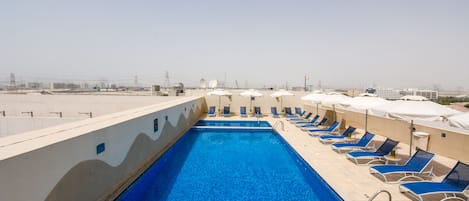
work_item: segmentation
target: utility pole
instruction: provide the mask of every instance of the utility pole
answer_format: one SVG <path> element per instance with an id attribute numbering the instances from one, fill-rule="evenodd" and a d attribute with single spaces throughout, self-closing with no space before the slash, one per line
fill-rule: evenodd
<path id="1" fill-rule="evenodd" d="M 138 87 L 138 77 L 136 74 L 134 77 L 134 86 L 137 87 Z"/>
<path id="2" fill-rule="evenodd" d="M 227 76 L 225 71 L 224 75 L 223 88 L 226 89 Z"/>
<path id="3" fill-rule="evenodd" d="M 167 89 L 171 88 L 170 87 L 170 80 L 168 71 L 165 71 L 165 78 L 164 87 Z"/>
<path id="4" fill-rule="evenodd" d="M 304 91 L 307 91 L 307 80 L 309 79 L 307 75 L 305 73 L 304 80 Z"/>
<path id="5" fill-rule="evenodd" d="M 15 75 L 14 73 L 10 73 L 10 80 L 9 89 L 11 90 L 15 90 L 16 88 L 16 82 Z"/>

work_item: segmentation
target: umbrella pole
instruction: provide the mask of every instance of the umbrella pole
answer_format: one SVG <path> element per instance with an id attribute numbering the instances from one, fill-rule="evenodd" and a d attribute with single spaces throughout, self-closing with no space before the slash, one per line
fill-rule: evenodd
<path id="1" fill-rule="evenodd" d="M 336 121 L 336 117 L 335 104 L 332 104 L 333 110 L 333 117 L 334 121 Z"/>
<path id="2" fill-rule="evenodd" d="M 284 111 L 284 110 L 282 106 L 283 100 L 282 96 L 281 98 L 280 96 L 280 108 L 283 113 Z"/>
<path id="3" fill-rule="evenodd" d="M 367 125 L 368 113 L 368 109 L 366 109 L 365 114 L 365 130 L 367 133 Z"/>
<path id="4" fill-rule="evenodd" d="M 410 129 L 410 139 L 409 156 L 412 156 L 412 151 L 413 137 L 413 133 L 415 129 L 413 125 L 413 120 L 411 120 Z"/>
<path id="5" fill-rule="evenodd" d="M 220 111 L 221 103 L 221 96 L 219 96 L 219 104 L 218 111 L 219 117 L 221 113 L 220 114 L 221 110 Z"/>
<path id="6" fill-rule="evenodd" d="M 316 103 L 317 112 L 316 115 L 319 115 L 318 109 L 318 105 L 320 104 Z"/>

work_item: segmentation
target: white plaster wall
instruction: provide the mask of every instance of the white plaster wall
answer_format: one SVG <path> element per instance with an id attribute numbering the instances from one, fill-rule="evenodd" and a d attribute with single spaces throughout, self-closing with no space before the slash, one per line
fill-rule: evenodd
<path id="1" fill-rule="evenodd" d="M 227 90 L 232 93 L 231 101 L 228 97 L 220 97 L 221 107 L 221 111 L 223 111 L 223 106 L 230 106 L 231 112 L 239 116 L 240 106 L 246 106 L 247 113 L 249 113 L 250 99 L 249 97 L 240 96 L 241 91 L 242 92 L 246 90 Z M 280 104 L 280 99 L 277 99 L 269 96 L 276 91 L 268 90 L 262 90 L 258 91 L 264 95 L 261 97 L 256 97 L 253 102 L 253 106 L 260 106 L 263 114 L 271 114 L 271 106 L 276 106 L 279 113 L 281 112 Z M 300 99 L 301 97 L 310 93 L 311 92 L 289 91 L 295 95 L 283 97 L 282 107 L 291 107 L 294 113 L 294 107 L 302 107 L 305 102 Z M 191 90 L 186 92 L 186 94 L 191 95 L 196 95 L 205 96 L 207 102 L 207 106 L 216 106 L 218 112 L 219 96 L 209 96 L 206 94 L 212 90 L 206 90 Z"/>
<path id="2" fill-rule="evenodd" d="M 44 128 L 58 125 L 68 123 L 75 121 L 83 120 L 85 118 L 64 118 L 48 117 L 42 118 L 20 117 L 8 117 L 4 118 L 0 117 L 0 138 L 5 136 L 12 135 L 29 131 Z"/>
<path id="3" fill-rule="evenodd" d="M 94 118 L 104 115 L 139 107 L 151 105 L 158 103 L 169 102 L 184 98 L 184 97 L 140 96 L 90 95 L 42 95 L 0 94 L 0 111 L 5 111 L 6 117 L 0 116 L 0 137 L 6 136 L 62 124 L 89 118 L 88 114 L 78 114 L 92 112 L 93 119 Z M 50 112 L 62 112 L 63 118 L 59 118 L 58 115 Z M 33 111 L 33 118 L 29 115 L 22 112 L 29 112 Z"/>
<path id="4" fill-rule="evenodd" d="M 122 163 L 137 136 L 142 133 L 155 140 L 159 137 L 164 125 L 165 116 L 168 116 L 169 123 L 175 126 L 182 113 L 187 118 L 191 109 L 196 110 L 201 109 L 204 99 L 200 97 L 186 97 L 174 101 L 148 106 L 95 118 L 22 134 L 6 137 L 0 144 L 0 200 L 18 201 L 27 200 L 44 200 L 48 194 L 66 173 L 77 164 L 83 161 L 99 159 L 114 167 Z M 96 155 L 96 146 L 101 143 L 105 143 L 106 149 L 102 154 Z M 156 117 L 159 121 L 159 132 L 153 133 L 153 121 Z"/>
<path id="5" fill-rule="evenodd" d="M 134 96 L 112 95 L 74 95 L 70 94 L 64 95 L 35 95 L 27 94 L 23 95 L 19 94 L 0 94 L 0 111 L 6 111 L 6 116 L 28 116 L 28 114 L 21 114 L 24 112 L 33 111 L 35 117 L 57 117 L 57 114 L 52 114 L 49 112 L 62 112 L 64 117 L 87 117 L 83 114 L 79 114 L 79 112 L 93 112 L 94 117 L 130 109 L 183 98 L 184 97 L 166 96 Z"/>

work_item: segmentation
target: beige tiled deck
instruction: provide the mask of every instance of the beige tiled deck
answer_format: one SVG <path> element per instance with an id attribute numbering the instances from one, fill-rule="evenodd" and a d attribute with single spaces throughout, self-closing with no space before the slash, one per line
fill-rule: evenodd
<path id="1" fill-rule="evenodd" d="M 376 192 L 380 190 L 388 190 L 392 195 L 392 201 L 408 200 L 412 200 L 407 196 L 399 192 L 398 188 L 399 184 L 387 184 L 378 178 L 369 173 L 369 166 L 359 166 L 347 159 L 344 154 L 340 154 L 332 150 L 329 145 L 322 144 L 316 137 L 312 137 L 290 123 L 283 118 L 279 118 L 263 117 L 262 120 L 268 121 L 273 125 L 278 121 L 283 121 L 285 126 L 283 131 L 279 125 L 276 129 L 281 135 L 321 176 L 344 200 L 367 200 Z M 440 181 L 456 162 L 456 161 L 439 156 L 436 156 L 432 165 L 437 176 L 434 180 Z M 400 143 L 397 152 L 403 158 L 402 162 L 406 161 L 408 153 L 408 145 Z M 251 117 L 243 118 L 236 115 L 231 117 L 210 117 L 205 119 L 253 120 L 257 119 Z M 381 194 L 374 200 L 389 200 L 385 194 Z M 375 141 L 383 141 L 385 138 L 381 136 L 376 136 Z M 363 132 L 360 130 L 356 137 L 360 137 Z M 381 144 L 377 143 L 378 147 Z"/>

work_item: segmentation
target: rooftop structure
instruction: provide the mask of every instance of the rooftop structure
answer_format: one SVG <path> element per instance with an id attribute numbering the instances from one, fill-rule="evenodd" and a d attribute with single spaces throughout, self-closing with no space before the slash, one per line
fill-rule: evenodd
<path id="1" fill-rule="evenodd" d="M 93 108 L 93 118 L 83 117 L 73 122 L 0 138 L 0 177 L 4 182 L 0 182 L 0 200 L 14 200 L 49 199 L 70 200 L 83 199 L 90 200 L 114 198 L 188 130 L 198 119 L 239 120 L 243 119 L 258 120 L 256 117 L 239 117 L 239 107 L 249 105 L 252 99 L 240 96 L 241 90 L 231 90 L 231 96 L 227 97 L 205 96 L 209 90 L 193 90 L 180 97 L 59 95 L 0 95 L 9 104 L 7 109 L 18 117 L 31 119 L 38 118 L 60 119 L 59 114 L 49 112 L 63 111 L 63 115 L 73 114 L 79 117 L 78 112 Z M 259 107 L 265 115 L 261 119 L 268 121 L 308 164 L 345 200 L 366 200 L 380 190 L 388 190 L 396 200 L 409 200 L 411 199 L 398 191 L 398 185 L 386 184 L 369 173 L 368 167 L 358 166 L 346 159 L 344 155 L 334 152 L 329 145 L 323 144 L 283 118 L 271 118 L 269 112 L 271 106 L 280 107 L 280 100 L 269 96 L 273 91 L 261 91 L 263 96 L 254 98 L 253 105 Z M 397 153 L 403 162 L 408 157 L 410 124 L 406 121 L 371 115 L 366 122 L 364 113 L 332 107 L 313 104 L 299 99 L 308 92 L 293 92 L 294 96 L 283 97 L 282 107 L 298 107 L 328 117 L 341 123 L 341 130 L 350 125 L 358 128 L 357 138 L 367 130 L 379 135 L 376 140 L 377 146 L 387 137 L 399 141 Z M 432 163 L 437 180 L 443 178 L 457 160 L 469 162 L 467 155 L 469 132 L 416 121 L 413 125 L 416 131 L 429 133 L 430 138 L 413 138 L 413 147 L 418 146 L 438 155 Z M 220 101 L 221 106 L 231 107 L 231 117 L 206 117 L 207 107 L 213 105 L 217 107 Z M 32 110 L 26 107 L 40 108 L 32 116 L 20 112 Z M 35 167 L 35 171 L 31 171 L 30 167 Z M 18 187 L 25 191 L 17 191 Z M 76 194 L 83 195 L 78 198 Z"/>
<path id="2" fill-rule="evenodd" d="M 425 89 L 416 89 L 412 88 L 406 89 L 381 88 L 369 88 L 364 90 L 365 92 L 370 93 L 376 94 L 380 97 L 390 100 L 398 100 L 400 97 L 408 95 L 421 96 L 425 97 L 430 100 L 434 101 L 438 99 L 439 93 L 438 91 Z"/>

